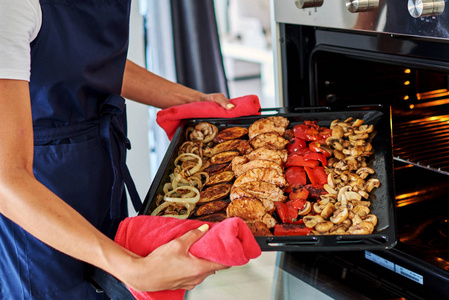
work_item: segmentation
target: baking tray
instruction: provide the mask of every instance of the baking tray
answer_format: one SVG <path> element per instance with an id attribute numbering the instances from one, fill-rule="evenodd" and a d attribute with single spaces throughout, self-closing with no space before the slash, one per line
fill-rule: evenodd
<path id="1" fill-rule="evenodd" d="M 155 200 L 158 193 L 163 194 L 162 188 L 165 183 L 169 182 L 169 174 L 173 172 L 175 158 L 178 149 L 185 140 L 185 131 L 187 127 L 203 122 L 209 122 L 220 128 L 237 126 L 248 127 L 258 119 L 270 116 L 282 116 L 288 118 L 290 122 L 289 128 L 306 120 L 318 120 L 319 126 L 329 126 L 332 121 L 336 119 L 344 120 L 350 117 L 362 119 L 368 124 L 373 124 L 377 133 L 372 142 L 375 153 L 369 160 L 369 166 L 373 168 L 382 185 L 369 195 L 372 202 L 370 209 L 378 218 L 378 224 L 375 231 L 369 235 L 322 235 L 300 236 L 273 236 L 255 237 L 263 251 L 335 251 L 388 249 L 393 247 L 396 243 L 394 182 L 393 167 L 391 115 L 390 109 L 379 106 L 372 107 L 366 106 L 357 107 L 350 107 L 344 111 L 333 111 L 326 107 L 313 107 L 291 110 L 284 108 L 277 108 L 265 110 L 265 114 L 258 116 L 251 116 L 228 119 L 209 118 L 184 120 L 177 130 L 169 146 L 151 186 L 145 198 L 140 214 L 150 214 L 156 207 Z"/>

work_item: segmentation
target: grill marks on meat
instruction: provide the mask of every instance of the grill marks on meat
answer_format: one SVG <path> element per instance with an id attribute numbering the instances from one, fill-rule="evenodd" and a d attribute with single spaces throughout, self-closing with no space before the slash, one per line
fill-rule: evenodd
<path id="1" fill-rule="evenodd" d="M 238 160 L 232 162 L 231 166 L 233 171 L 234 171 L 236 177 L 240 176 L 241 175 L 247 171 L 251 169 L 258 168 L 268 168 L 275 169 L 279 174 L 283 174 L 283 168 L 278 164 L 269 160 L 257 159 L 242 164 L 238 164 Z"/>
<path id="2" fill-rule="evenodd" d="M 266 133 L 262 133 L 258 135 L 252 139 L 250 141 L 251 146 L 255 149 L 260 148 L 264 148 L 278 150 L 285 149 L 286 146 L 289 142 L 284 138 L 276 132 L 268 132 Z"/>
<path id="3" fill-rule="evenodd" d="M 274 184 L 265 182 L 257 181 L 251 181 L 243 184 L 238 187 L 235 187 L 231 190 L 230 199 L 233 200 L 244 197 L 248 195 L 256 198 L 260 200 L 280 201 L 284 201 L 288 198 L 284 195 L 284 191 L 278 187 Z"/>
<path id="4" fill-rule="evenodd" d="M 233 201 L 228 205 L 226 211 L 228 217 L 239 217 L 247 222 L 251 222 L 258 221 L 265 223 L 268 228 L 274 227 L 276 223 L 275 219 L 269 214 L 266 211 L 264 206 L 261 201 L 260 201 L 255 198 L 246 197 L 244 198 L 240 198 Z"/>
<path id="5" fill-rule="evenodd" d="M 272 161 L 282 166 L 284 165 L 284 164 L 287 160 L 288 155 L 287 150 L 284 149 L 280 150 L 276 150 L 263 148 L 259 148 L 246 155 L 246 158 L 250 160 L 263 159 Z"/>
<path id="6" fill-rule="evenodd" d="M 243 184 L 247 182 L 254 181 L 261 181 L 270 183 L 274 184 L 279 187 L 282 188 L 286 186 L 286 180 L 283 174 L 279 174 L 275 169 L 267 168 L 255 168 L 247 171 L 237 178 L 234 183 L 233 187 L 238 187 Z"/>
<path id="7" fill-rule="evenodd" d="M 285 131 L 289 124 L 288 118 L 277 116 L 279 117 L 269 117 L 260 119 L 251 124 L 249 128 L 248 134 L 250 141 L 255 137 L 260 134 L 271 132 L 277 132 L 280 136 L 284 136 Z"/>

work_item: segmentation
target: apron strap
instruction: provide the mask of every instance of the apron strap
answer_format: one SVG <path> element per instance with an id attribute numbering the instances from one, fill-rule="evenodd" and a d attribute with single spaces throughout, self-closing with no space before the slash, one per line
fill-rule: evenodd
<path id="1" fill-rule="evenodd" d="M 121 217 L 120 200 L 122 196 L 121 189 L 121 179 L 122 177 L 131 199 L 134 208 L 137 212 L 141 209 L 142 203 L 126 163 L 126 150 L 131 148 L 131 144 L 126 135 L 126 127 L 125 102 L 123 98 L 117 95 L 111 95 L 105 101 L 100 109 L 101 113 L 100 128 L 100 135 L 105 145 L 106 150 L 111 162 L 114 175 L 114 181 L 111 193 L 111 208 L 110 215 L 111 219 L 116 219 Z M 112 147 L 112 142 L 111 138 L 115 139 L 115 144 L 119 147 Z"/>

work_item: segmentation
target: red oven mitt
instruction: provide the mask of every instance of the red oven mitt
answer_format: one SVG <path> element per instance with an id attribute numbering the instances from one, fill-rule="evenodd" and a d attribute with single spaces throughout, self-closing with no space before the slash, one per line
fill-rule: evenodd
<path id="1" fill-rule="evenodd" d="M 236 106 L 232 109 L 228 110 L 213 102 L 197 102 L 185 104 L 167 108 L 159 111 L 156 120 L 160 127 L 164 129 L 169 139 L 172 139 L 182 119 L 197 118 L 232 118 L 253 115 L 260 115 L 260 108 L 261 108 L 258 97 L 255 95 L 248 95 L 246 96 L 230 99 L 230 102 Z"/>
<path id="2" fill-rule="evenodd" d="M 218 223 L 207 223 L 211 227 L 202 237 L 190 247 L 190 251 L 194 256 L 213 261 L 228 266 L 237 266 L 247 264 L 250 259 L 254 259 L 261 255 L 261 249 L 247 225 L 239 218 L 230 218 Z M 141 256 L 146 256 L 158 247 L 172 240 L 181 236 L 187 232 L 197 228 L 206 222 L 195 220 L 181 220 L 169 217 L 151 216 L 144 215 L 127 218 L 120 223 L 115 239 L 116 243 Z M 139 292 L 130 288 L 130 291 L 136 299 L 141 300 L 141 299 L 162 300 L 168 299 L 173 300 L 182 300 L 186 290 L 170 290 L 154 292 Z"/>

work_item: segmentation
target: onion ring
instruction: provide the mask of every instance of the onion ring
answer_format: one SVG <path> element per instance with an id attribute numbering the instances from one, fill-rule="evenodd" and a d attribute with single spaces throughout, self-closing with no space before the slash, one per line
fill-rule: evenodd
<path id="1" fill-rule="evenodd" d="M 182 187 L 178 187 L 169 192 L 164 195 L 164 200 L 168 202 L 173 202 L 192 203 L 196 203 L 198 202 L 200 198 L 200 194 L 199 190 L 194 187 L 190 186 L 184 186 Z M 179 193 L 178 190 L 189 190 L 192 192 L 194 192 L 194 196 L 183 198 L 182 195 L 179 197 L 170 197 L 171 195 L 175 193 Z M 190 194 L 190 193 L 191 192 L 187 193 Z"/>
<path id="2" fill-rule="evenodd" d="M 187 212 L 186 213 L 181 215 L 169 214 L 160 215 L 160 216 L 167 217 L 172 217 L 180 219 L 186 219 L 189 217 L 195 206 L 194 204 L 190 203 L 180 203 L 168 202 L 164 202 L 155 209 L 151 214 L 153 216 L 157 216 L 165 209 L 175 204 L 180 204 L 187 208 Z"/>

